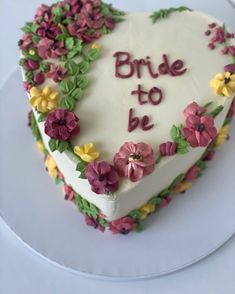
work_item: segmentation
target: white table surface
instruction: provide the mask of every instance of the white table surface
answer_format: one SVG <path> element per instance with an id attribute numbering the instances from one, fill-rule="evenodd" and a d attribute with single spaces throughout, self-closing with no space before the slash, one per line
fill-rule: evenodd
<path id="1" fill-rule="evenodd" d="M 235 293 L 235 236 L 225 245 L 207 258 L 192 266 L 172 274 L 155 279 L 136 282 L 112 282 L 93 280 L 74 275 L 56 267 L 35 255 L 17 239 L 0 217 L 0 294 L 42 294 L 83 293 L 87 294 L 92 293 L 125 293 L 137 293 L 188 294 L 200 293 L 213 294 L 221 293 L 230 294 Z M 43 0 L 0 0 L 1 7 L 0 12 L 1 25 L 0 34 L 0 88 L 17 66 L 18 57 L 16 44 L 21 34 L 19 29 L 25 21 L 30 20 L 35 9 Z M 113 2 L 116 6 L 128 10 L 155 10 L 159 7 L 165 7 L 182 5 L 187 5 L 193 8 L 203 10 L 224 20 L 235 32 L 235 11 L 230 4 L 224 0 L 211 1 L 207 0 L 189 1 L 191 0 L 171 1 L 164 1 L 150 0 L 141 1 L 139 0 L 114 0 L 108 2 Z"/>

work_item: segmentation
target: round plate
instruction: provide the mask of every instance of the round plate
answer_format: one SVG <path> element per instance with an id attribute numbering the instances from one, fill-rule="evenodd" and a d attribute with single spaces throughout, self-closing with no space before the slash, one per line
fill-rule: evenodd
<path id="1" fill-rule="evenodd" d="M 104 234 L 85 225 L 83 217 L 72 203 L 64 200 L 60 185 L 56 186 L 45 170 L 42 157 L 36 150 L 35 143 L 30 130 L 27 126 L 28 99 L 23 89 L 20 72 L 15 72 L 1 90 L 0 113 L 1 120 L 0 129 L 1 142 L 0 147 L 0 185 L 1 189 L 0 204 L 0 214 L 12 230 L 28 245 L 37 253 L 58 265 L 83 275 L 105 279 L 134 279 L 147 278 L 161 275 L 181 269 L 207 256 L 228 240 L 235 233 L 235 194 L 234 189 L 235 175 L 234 171 L 235 161 L 234 145 L 235 131 L 234 124 L 231 130 L 230 142 L 217 152 L 217 156 L 201 179 L 196 182 L 191 190 L 175 197 L 170 205 L 148 219 L 145 224 L 146 229 L 140 233 L 132 233 L 126 236 L 120 235 L 113 235 L 108 232 Z"/>

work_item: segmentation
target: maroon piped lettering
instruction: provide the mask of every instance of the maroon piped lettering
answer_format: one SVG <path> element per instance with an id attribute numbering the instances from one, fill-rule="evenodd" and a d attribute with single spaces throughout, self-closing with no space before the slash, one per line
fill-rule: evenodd
<path id="1" fill-rule="evenodd" d="M 130 108 L 129 113 L 128 128 L 128 132 L 131 132 L 137 128 L 139 124 L 139 119 L 138 117 L 134 117 L 133 114 L 133 110 L 134 109 Z"/>
<path id="2" fill-rule="evenodd" d="M 187 68 L 183 69 L 184 64 L 183 61 L 178 59 L 179 60 L 174 61 L 171 67 L 172 71 L 173 71 L 175 76 L 181 75 L 185 73 L 187 70 Z"/>
<path id="3" fill-rule="evenodd" d="M 134 59 L 133 61 L 133 65 L 136 66 L 137 76 L 139 78 L 141 78 L 141 67 L 146 65 L 146 61 L 143 59 Z"/>
<path id="4" fill-rule="evenodd" d="M 162 92 L 159 88 L 155 87 L 154 87 L 149 91 L 148 96 L 148 101 L 153 105 L 157 105 L 161 103 L 163 96 Z M 154 100 L 154 95 L 157 95 L 158 98 L 157 99 L 155 98 Z"/>
<path id="5" fill-rule="evenodd" d="M 150 122 L 149 116 L 145 115 L 144 115 L 141 121 L 140 126 L 143 131 L 147 131 L 153 128 L 154 126 L 154 124 L 150 124 L 149 126 L 149 120 Z"/>
<path id="6" fill-rule="evenodd" d="M 132 62 L 130 62 L 130 54 L 127 52 L 117 52 L 112 56 L 116 58 L 115 67 L 115 75 L 117 78 L 121 78 L 124 79 L 132 77 L 134 73 L 134 66 Z M 123 65 L 128 66 L 129 66 L 129 72 L 128 72 L 125 74 L 121 73 L 120 70 L 120 69 Z"/>
<path id="7" fill-rule="evenodd" d="M 131 93 L 131 95 L 137 95 L 139 104 L 142 105 L 148 102 L 147 100 L 143 101 L 142 98 L 143 95 L 147 95 L 149 93 L 143 90 L 142 89 L 141 85 L 139 84 L 138 83 L 137 90 L 133 90 Z"/>
<path id="8" fill-rule="evenodd" d="M 147 59 L 146 63 L 149 73 L 152 78 L 156 78 L 160 75 L 158 73 L 154 73 L 154 71 L 153 71 L 151 63 L 150 58 L 148 55 L 146 58 L 146 61 Z"/>

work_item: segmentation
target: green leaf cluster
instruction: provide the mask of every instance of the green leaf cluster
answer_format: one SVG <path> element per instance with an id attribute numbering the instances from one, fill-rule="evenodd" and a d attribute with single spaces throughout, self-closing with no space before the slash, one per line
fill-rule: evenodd
<path id="1" fill-rule="evenodd" d="M 85 214 L 86 215 L 95 219 L 98 219 L 100 210 L 93 204 L 88 201 L 82 197 L 77 193 L 75 193 L 75 201 L 81 213 Z"/>
<path id="2" fill-rule="evenodd" d="M 31 123 L 31 128 L 34 138 L 35 136 L 36 141 L 43 139 L 41 137 L 41 136 L 36 120 L 35 116 L 34 115 L 32 111 L 30 115 Z"/>
<path id="3" fill-rule="evenodd" d="M 48 143 L 50 150 L 53 152 L 57 150 L 58 151 L 61 153 L 62 153 L 69 148 L 69 143 L 68 141 L 64 141 L 56 140 L 51 138 Z"/>

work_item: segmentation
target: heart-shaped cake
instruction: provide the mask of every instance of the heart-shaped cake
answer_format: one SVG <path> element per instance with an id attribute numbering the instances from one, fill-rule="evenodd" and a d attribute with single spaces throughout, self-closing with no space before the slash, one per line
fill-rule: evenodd
<path id="1" fill-rule="evenodd" d="M 140 231 L 142 220 L 152 213 L 167 205 L 175 193 L 183 192 L 190 188 L 194 180 L 199 177 L 206 166 L 206 162 L 212 159 L 216 148 L 228 138 L 228 130 L 231 119 L 235 112 L 235 104 L 232 98 L 235 92 L 235 57 L 234 34 L 229 31 L 226 26 L 216 19 L 203 13 L 184 7 L 164 9 L 151 13 L 124 13 L 99 0 L 64 0 L 51 6 L 43 5 L 39 7 L 33 21 L 28 23 L 22 28 L 24 34 L 19 43 L 24 84 L 33 110 L 28 118 L 39 148 L 45 155 L 45 164 L 49 174 L 57 180 L 64 183 L 66 199 L 73 201 L 86 217 L 86 223 L 103 231 L 108 229 L 115 233 L 125 234 L 135 229 Z"/>

